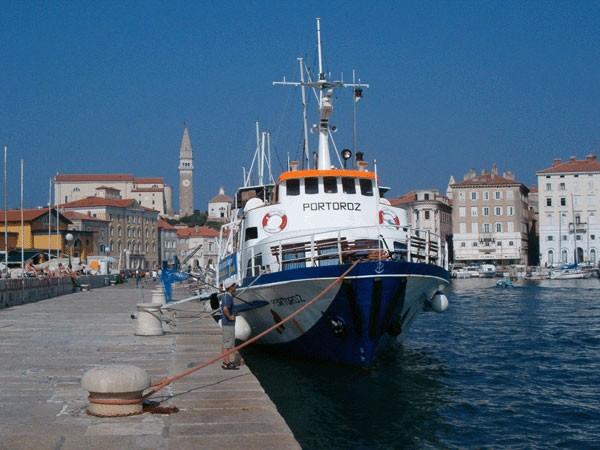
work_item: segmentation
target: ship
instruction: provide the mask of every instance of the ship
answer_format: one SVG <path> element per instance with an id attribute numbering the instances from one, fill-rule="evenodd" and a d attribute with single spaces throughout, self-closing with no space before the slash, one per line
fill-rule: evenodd
<path id="1" fill-rule="evenodd" d="M 362 152 L 345 149 L 338 154 L 338 166 L 332 163 L 329 144 L 332 137 L 331 115 L 333 111 L 334 91 L 348 88 L 356 100 L 368 86 L 353 79 L 352 83 L 328 80 L 323 68 L 320 22 L 317 18 L 318 77 L 313 78 L 300 57 L 300 82 L 280 81 L 274 85 L 301 87 L 305 137 L 303 161 L 289 161 L 286 170 L 275 179 L 269 174 L 264 174 L 264 163 L 270 161 L 270 151 L 266 151 L 257 126 L 257 147 L 252 166 L 259 167 L 258 182 L 252 184 L 244 171 L 244 185 L 237 190 L 231 221 L 222 226 L 219 240 L 218 283 L 222 285 L 232 279 L 239 286 L 235 301 L 237 338 L 254 338 L 273 326 L 274 330 L 261 337 L 258 343 L 292 356 L 354 366 L 370 367 L 381 349 L 404 340 L 411 325 L 420 312 L 427 309 L 441 312 L 449 306 L 443 291 L 449 283 L 447 243 L 432 232 L 410 228 L 406 210 L 392 206 L 384 196 L 388 188 L 381 185 L 376 165 L 367 163 Z M 313 159 L 308 147 L 306 91 L 317 98 L 319 121 L 314 131 L 318 134 L 318 151 Z M 314 300 L 310 305 L 284 324 L 283 320 Z"/>

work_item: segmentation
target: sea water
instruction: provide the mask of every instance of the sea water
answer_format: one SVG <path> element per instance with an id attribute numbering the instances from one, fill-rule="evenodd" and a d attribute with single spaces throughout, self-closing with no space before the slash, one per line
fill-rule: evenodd
<path id="1" fill-rule="evenodd" d="M 514 288 L 496 288 L 494 279 L 455 280 L 448 292 L 451 307 L 442 314 L 423 312 L 414 323 L 405 344 L 381 353 L 373 369 L 365 370 L 293 359 L 269 353 L 256 346 L 245 353 L 249 365 L 287 422 L 302 447 L 308 449 L 339 448 L 558 448 L 600 448 L 600 279 L 517 282 Z"/>

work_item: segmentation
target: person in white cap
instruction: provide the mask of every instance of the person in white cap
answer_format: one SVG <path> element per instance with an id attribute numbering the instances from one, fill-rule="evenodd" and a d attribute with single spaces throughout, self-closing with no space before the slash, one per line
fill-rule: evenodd
<path id="1" fill-rule="evenodd" d="M 235 281 L 230 279 L 225 281 L 224 286 L 225 292 L 219 295 L 220 299 L 220 304 L 222 319 L 221 318 L 223 334 L 223 352 L 235 347 L 235 318 L 233 297 L 237 288 Z M 222 369 L 227 370 L 237 370 L 238 368 L 235 363 L 231 361 L 231 355 L 227 355 L 223 357 Z"/>

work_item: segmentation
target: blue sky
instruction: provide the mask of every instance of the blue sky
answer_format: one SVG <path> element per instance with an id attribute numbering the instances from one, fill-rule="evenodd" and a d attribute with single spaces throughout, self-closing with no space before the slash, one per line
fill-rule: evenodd
<path id="1" fill-rule="evenodd" d="M 370 87 L 359 106 L 359 146 L 369 160 L 377 159 L 381 177 L 394 196 L 415 188 L 437 187 L 444 191 L 450 174 L 460 178 L 471 166 L 479 171 L 497 162 L 500 171 L 512 169 L 520 180 L 529 185 L 535 182 L 535 171 L 551 165 L 552 158 L 600 152 L 600 2 L 424 1 L 410 2 L 288 1 L 202 2 L 2 2 L 0 20 L 0 141 L 9 145 L 10 205 L 18 205 L 18 159 L 25 158 L 27 206 L 47 203 L 48 178 L 57 172 L 132 172 L 141 176 L 162 176 L 177 186 L 177 159 L 184 120 L 188 122 L 195 155 L 195 208 L 202 209 L 222 184 L 230 195 L 241 182 L 241 165 L 249 165 L 254 147 L 254 121 L 273 133 L 274 171 L 278 174 L 287 158 L 299 157 L 302 129 L 298 89 L 271 86 L 273 80 L 298 78 L 297 56 L 304 56 L 309 64 L 315 66 L 315 17 L 321 16 L 327 72 L 349 79 L 353 68 Z M 351 146 L 351 92 L 338 92 L 332 123 L 338 127 L 336 142 L 340 148 Z"/>

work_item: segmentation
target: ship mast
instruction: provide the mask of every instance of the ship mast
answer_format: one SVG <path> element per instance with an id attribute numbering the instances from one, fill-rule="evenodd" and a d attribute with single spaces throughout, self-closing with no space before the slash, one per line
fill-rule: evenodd
<path id="1" fill-rule="evenodd" d="M 333 110 L 333 89 L 341 87 L 364 88 L 368 88 L 369 84 L 351 83 L 344 83 L 341 81 L 327 81 L 323 68 L 323 62 L 320 23 L 320 18 L 317 18 L 317 43 L 318 57 L 319 79 L 315 82 L 302 80 L 299 82 L 289 82 L 285 80 L 278 82 L 274 82 L 273 85 L 281 85 L 305 88 L 309 87 L 314 89 L 318 89 L 319 95 L 318 99 L 319 103 L 319 111 L 320 115 L 318 131 L 319 133 L 317 170 L 326 170 L 331 168 L 331 163 L 329 147 L 329 120 Z"/>

